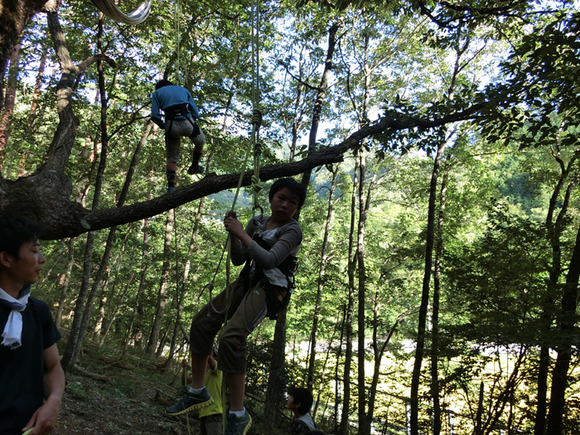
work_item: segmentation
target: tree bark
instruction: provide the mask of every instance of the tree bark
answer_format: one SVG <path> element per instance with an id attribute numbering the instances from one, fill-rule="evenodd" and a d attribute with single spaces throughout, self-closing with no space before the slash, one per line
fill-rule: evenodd
<path id="1" fill-rule="evenodd" d="M 439 435 L 441 431 L 441 408 L 439 394 L 439 378 L 438 374 L 439 344 L 439 320 L 440 298 L 441 280 L 443 249 L 443 229 L 445 218 L 445 213 L 447 184 L 450 166 L 448 162 L 445 162 L 442 182 L 440 191 L 439 208 L 439 212 L 437 226 L 433 284 L 433 298 L 432 317 L 431 321 L 432 325 L 432 341 L 430 357 L 431 359 L 431 395 L 433 407 L 432 426 L 433 435 Z"/>
<path id="2" fill-rule="evenodd" d="M 536 414 L 534 424 L 534 435 L 544 435 L 546 427 L 546 418 L 548 399 L 548 376 L 551 359 L 549 351 L 552 342 L 551 335 L 554 319 L 552 313 L 556 311 L 554 304 L 554 295 L 562 274 L 561 236 L 564 229 L 564 220 L 567 214 L 572 189 L 578 184 L 574 181 L 569 183 L 564 195 L 564 200 L 555 221 L 553 216 L 556 212 L 557 203 L 563 188 L 569 177 L 571 170 L 579 155 L 575 153 L 566 165 L 560 157 L 560 147 L 557 143 L 552 154 L 560 169 L 560 175 L 550 199 L 546 220 L 546 224 L 552 252 L 552 260 L 549 270 L 549 278 L 547 284 L 546 294 L 542 301 L 542 312 L 540 316 L 541 323 L 540 336 L 540 351 L 537 384 L 537 399 Z"/>
<path id="3" fill-rule="evenodd" d="M 8 78 L 5 90 L 5 94 L 3 107 L 0 105 L 0 172 L 1 172 L 6 148 L 9 136 L 9 132 L 15 104 L 17 80 L 19 70 L 20 50 L 20 44 L 18 43 L 14 48 L 9 56 L 10 64 Z"/>
<path id="4" fill-rule="evenodd" d="M 348 250 L 348 276 L 347 303 L 345 325 L 345 339 L 346 343 L 345 348 L 344 378 L 343 382 L 344 388 L 341 417 L 338 435 L 347 435 L 349 427 L 349 419 L 351 396 L 351 372 L 353 353 L 353 336 L 354 302 L 355 275 L 357 256 L 353 255 L 354 247 L 354 242 L 356 207 L 356 195 L 358 182 L 357 178 L 359 172 L 358 168 L 359 160 L 355 157 L 355 167 L 353 173 L 353 178 L 351 200 L 349 241 Z"/>
<path id="5" fill-rule="evenodd" d="M 70 282 L 70 279 L 74 262 L 74 238 L 70 238 L 68 242 L 68 247 L 67 266 L 66 271 L 64 275 L 64 280 L 62 289 L 59 301 L 58 311 L 55 317 L 55 322 L 58 329 L 61 324 L 62 316 Z"/>
<path id="6" fill-rule="evenodd" d="M 357 258 L 358 272 L 357 276 L 358 282 L 357 291 L 358 289 L 358 356 L 358 409 L 359 431 L 360 435 L 370 435 L 370 422 L 367 418 L 367 405 L 366 382 L 365 364 L 366 360 L 365 319 L 366 295 L 366 271 L 364 257 L 364 238 L 366 219 L 371 196 L 372 182 L 369 185 L 366 201 L 365 200 L 366 156 L 366 150 L 363 145 L 359 152 L 359 183 L 358 187 L 359 215 L 357 233 L 357 241 L 355 255 Z"/>
<path id="7" fill-rule="evenodd" d="M 166 219 L 163 260 L 162 271 L 160 279 L 156 307 L 146 350 L 146 354 L 150 357 L 154 356 L 157 347 L 167 300 L 167 295 L 170 273 L 171 245 L 175 214 L 175 210 L 170 210 L 167 214 Z"/>
<path id="8" fill-rule="evenodd" d="M 328 260 L 328 241 L 333 214 L 334 195 L 340 164 L 338 164 L 333 168 L 331 185 L 330 185 L 326 219 L 325 218 L 324 233 L 322 243 L 320 250 L 320 262 L 314 310 L 310 339 L 309 362 L 308 367 L 307 388 L 313 391 L 314 387 L 314 378 L 316 357 L 317 333 L 321 307 L 321 300 L 322 294 L 325 284 L 325 277 Z"/>
<path id="9" fill-rule="evenodd" d="M 565 392 L 567 387 L 568 373 L 572 352 L 572 348 L 575 344 L 576 336 L 574 330 L 576 322 L 577 293 L 580 274 L 580 229 L 579 227 L 573 253 L 569 266 L 561 304 L 561 310 L 559 322 L 559 339 L 560 343 L 557 347 L 557 357 L 555 366 L 552 373 L 552 384 L 547 425 L 547 435 L 557 435 L 562 434 L 565 403 Z"/>

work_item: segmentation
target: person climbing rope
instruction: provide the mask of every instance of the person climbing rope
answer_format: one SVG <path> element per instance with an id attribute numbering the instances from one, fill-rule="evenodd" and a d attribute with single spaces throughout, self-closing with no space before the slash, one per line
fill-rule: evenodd
<path id="1" fill-rule="evenodd" d="M 180 143 L 181 137 L 188 137 L 194 144 L 192 163 L 187 172 L 191 175 L 203 173 L 204 169 L 199 163 L 205 142 L 205 136 L 195 121 L 199 116 L 199 112 L 189 91 L 184 87 L 174 85 L 170 80 L 160 80 L 155 87 L 155 91 L 152 95 L 151 119 L 161 128 L 165 130 L 165 142 L 167 159 L 166 168 L 168 186 L 167 190 L 171 193 L 175 188 L 176 165 L 180 158 Z"/>
<path id="2" fill-rule="evenodd" d="M 219 339 L 220 368 L 226 375 L 230 393 L 230 408 L 225 431 L 225 435 L 246 435 L 252 420 L 244 405 L 244 399 L 247 347 L 247 337 L 265 317 L 275 318 L 277 312 L 287 306 L 293 286 L 293 278 L 296 268 L 296 258 L 302 239 L 302 229 L 293 216 L 304 204 L 306 192 L 303 186 L 290 177 L 275 181 L 269 191 L 271 215 L 252 218 L 245 229 L 232 211 L 226 214 L 224 224 L 231 237 L 230 248 L 232 263 L 236 265 L 246 264 L 235 282 L 217 296 L 193 317 L 190 334 L 192 368 L 192 381 L 186 394 L 176 403 L 166 409 L 166 415 L 179 415 L 211 405 L 213 399 L 204 384 L 205 370 L 215 336 L 228 318 Z"/>

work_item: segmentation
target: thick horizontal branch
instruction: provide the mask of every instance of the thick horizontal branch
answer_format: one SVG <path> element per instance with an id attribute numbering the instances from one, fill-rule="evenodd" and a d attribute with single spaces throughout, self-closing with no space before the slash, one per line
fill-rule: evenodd
<path id="1" fill-rule="evenodd" d="M 202 197 L 238 187 L 239 173 L 207 177 L 175 191 L 147 201 L 121 207 L 97 210 L 86 210 L 76 203 L 70 201 L 67 206 L 59 208 L 57 213 L 42 213 L 42 221 L 46 227 L 45 239 L 56 239 L 77 236 L 86 232 L 98 230 L 137 221 L 160 214 Z M 341 162 L 345 153 L 357 147 L 364 138 L 382 133 L 386 130 L 400 131 L 418 127 L 425 128 L 433 128 L 449 123 L 474 118 L 483 105 L 482 104 L 439 119 L 428 120 L 408 118 L 403 121 L 385 117 L 374 124 L 358 130 L 341 143 L 335 146 L 322 148 L 300 161 L 270 165 L 260 169 L 260 180 L 265 181 L 282 177 L 294 176 L 324 165 Z M 252 173 L 245 173 L 241 186 L 250 186 Z M 1 215 L 5 210 L 0 210 Z"/>

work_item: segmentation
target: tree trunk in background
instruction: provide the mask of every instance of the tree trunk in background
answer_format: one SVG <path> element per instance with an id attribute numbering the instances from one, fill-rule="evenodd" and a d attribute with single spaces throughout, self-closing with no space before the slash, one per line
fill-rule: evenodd
<path id="1" fill-rule="evenodd" d="M 549 269 L 549 278 L 547 284 L 546 295 L 542 301 L 541 326 L 541 341 L 537 383 L 537 398 L 536 415 L 534 423 L 534 435 L 544 435 L 546 427 L 546 418 L 548 399 L 548 377 L 551 360 L 549 352 L 552 341 L 551 337 L 554 320 L 552 313 L 556 312 L 553 295 L 558 294 L 557 288 L 562 274 L 561 236 L 565 226 L 564 221 L 568 210 L 572 189 L 578 184 L 574 181 L 569 183 L 565 193 L 561 208 L 555 220 L 554 216 L 561 192 L 578 157 L 574 153 L 567 165 L 560 157 L 560 148 L 557 143 L 556 148 L 552 154 L 560 169 L 560 175 L 549 202 L 549 206 L 546 217 L 546 226 L 548 230 L 552 253 L 552 260 Z"/>
<path id="2" fill-rule="evenodd" d="M 55 321 L 57 328 L 60 328 L 65 303 L 70 281 L 72 270 L 74 263 L 74 238 L 70 238 L 68 242 L 68 251 L 66 273 L 65 271 L 63 285 L 59 301 L 59 305 L 57 313 L 55 317 Z"/>
<path id="3" fill-rule="evenodd" d="M 322 109 L 328 86 L 328 82 L 331 75 L 333 58 L 336 42 L 336 35 L 343 22 L 339 21 L 330 27 L 328 39 L 328 46 L 324 69 L 319 87 L 318 86 L 317 94 L 313 111 L 312 119 L 309 137 L 308 154 L 313 153 L 316 149 L 317 132 L 319 127 Z M 308 169 L 303 175 L 301 184 L 307 187 L 310 180 L 312 171 Z"/>
<path id="4" fill-rule="evenodd" d="M 270 374 L 268 380 L 268 388 L 264 413 L 263 432 L 265 434 L 275 426 L 276 409 L 279 407 L 279 403 L 283 397 L 282 384 L 280 380 L 284 378 L 285 362 L 285 353 L 286 331 L 286 309 L 283 314 L 279 313 L 277 316 L 273 347 L 272 363 L 270 367 Z M 340 26 L 340 22 L 330 27 L 329 34 L 327 55 L 325 63 L 325 68 L 322 77 L 313 111 L 312 123 L 310 132 L 308 153 L 310 154 L 316 150 L 316 136 L 323 104 L 332 67 L 332 57 L 334 52 L 336 32 Z M 310 182 L 311 171 L 306 171 L 303 175 L 301 184 L 307 189 Z M 299 220 L 299 211 L 297 216 L 295 216 L 295 220 Z"/>
<path id="5" fill-rule="evenodd" d="M 170 278 L 171 259 L 174 257 L 171 254 L 171 245 L 175 214 L 175 210 L 170 210 L 166 216 L 166 220 L 164 246 L 162 273 L 160 279 L 156 306 L 150 334 L 146 349 L 146 354 L 150 357 L 154 356 L 157 347 L 167 300 L 168 283 Z"/>
<path id="6" fill-rule="evenodd" d="M 339 434 L 339 409 L 341 405 L 342 400 L 341 396 L 340 387 L 341 381 L 345 378 L 339 376 L 339 371 L 342 354 L 343 344 L 345 336 L 345 326 L 347 315 L 347 305 L 343 305 L 342 320 L 340 328 L 340 337 L 339 341 L 334 374 L 335 386 L 335 393 L 334 416 L 334 422 L 333 433 Z"/>
<path id="7" fill-rule="evenodd" d="M 411 435 L 418 435 L 419 386 L 421 374 L 421 367 L 424 355 L 424 351 L 426 335 L 426 324 L 429 301 L 429 293 L 435 232 L 435 220 L 438 174 L 439 176 L 440 165 L 446 142 L 443 137 L 440 139 L 433 167 L 429 192 L 427 229 L 424 262 L 424 273 L 417 331 L 415 358 L 412 376 L 410 395 L 410 415 Z"/>
<path id="8" fill-rule="evenodd" d="M 101 338 L 99 344 L 100 349 L 102 347 L 109 332 L 116 319 L 120 307 L 124 305 L 127 293 L 136 273 L 132 273 L 125 285 L 123 291 L 120 296 L 118 300 L 113 303 L 109 304 L 109 308 L 107 314 L 103 323 L 103 327 L 101 330 Z"/>
<path id="9" fill-rule="evenodd" d="M 48 48 L 44 45 L 39 65 L 39 67 L 32 98 L 32 102 L 30 110 L 31 120 L 28 127 L 31 127 L 33 118 L 36 116 L 38 108 L 38 99 L 40 95 L 41 91 L 42 82 L 44 77 L 44 72 L 46 64 L 47 54 Z"/>
<path id="10" fill-rule="evenodd" d="M 435 220 L 437 197 L 437 188 L 440 166 L 447 141 L 451 138 L 452 134 L 447 137 L 447 126 L 442 126 L 439 131 L 439 135 L 435 159 L 433 166 L 429 190 L 426 243 L 424 261 L 424 272 L 419 313 L 415 357 L 410 390 L 410 421 L 411 435 L 418 435 L 419 387 L 426 335 L 426 324 L 429 301 L 430 280 L 432 269 L 435 234 Z M 462 63 L 462 57 L 466 52 L 472 40 L 468 37 L 462 40 L 457 35 L 456 57 L 447 96 L 447 101 L 453 101 L 459 75 L 462 70 L 473 58 L 467 59 L 466 63 Z"/>
<path id="11" fill-rule="evenodd" d="M 81 344 L 81 334 L 82 318 L 88 291 L 92 262 L 92 255 L 95 235 L 93 231 L 90 231 L 87 236 L 83 265 L 83 271 L 81 285 L 75 306 L 73 322 L 71 328 L 68 340 L 61 361 L 62 368 L 66 371 L 74 367 L 76 358 L 80 350 Z"/>
<path id="12" fill-rule="evenodd" d="M 85 254 L 83 277 L 80 290 L 69 340 L 62 358 L 63 369 L 73 368 L 82 345 L 83 338 L 89 321 L 98 286 L 109 257 L 115 233 L 115 227 L 111 229 L 103 257 L 88 298 L 85 305 L 85 300 L 89 285 L 90 274 L 92 266 L 92 255 L 94 240 L 94 231 L 89 232 Z M 101 117 L 100 121 L 101 147 L 100 159 L 95 183 L 92 209 L 98 209 L 101 195 L 105 168 L 107 163 L 108 147 L 107 118 L 107 100 L 102 62 L 98 62 L 98 72 L 99 90 L 101 102 Z M 101 13 L 98 29 L 97 42 L 99 53 L 102 46 L 103 17 Z"/>
<path id="13" fill-rule="evenodd" d="M 307 388 L 314 392 L 314 377 L 316 357 L 316 346 L 317 342 L 316 338 L 320 314 L 322 293 L 325 283 L 325 276 L 328 259 L 328 241 L 333 213 L 334 195 L 340 164 L 337 164 L 333 169 L 328 201 L 327 212 L 324 228 L 324 232 L 323 239 L 320 251 L 320 264 L 315 303 L 312 326 L 310 339 L 309 362 L 308 367 Z"/>
<path id="14" fill-rule="evenodd" d="M 286 387 L 285 381 L 285 354 L 286 332 L 286 318 L 287 310 L 283 309 L 277 314 L 271 358 L 270 371 L 268 378 L 264 412 L 264 421 L 261 432 L 264 435 L 270 435 L 274 427 L 276 416 L 276 410 L 279 409 L 279 403 L 284 400 Z"/>
<path id="15" fill-rule="evenodd" d="M 149 257 L 148 253 L 149 241 L 149 219 L 145 219 L 143 222 L 143 246 L 141 262 L 141 267 L 139 287 L 135 299 L 132 312 L 131 317 L 125 338 L 123 348 L 121 352 L 121 357 L 125 356 L 126 349 L 131 338 L 132 334 L 136 336 L 142 333 L 141 329 L 137 327 L 138 331 L 134 334 L 133 334 L 135 319 L 141 305 L 141 297 L 144 291 L 145 285 L 149 264 Z M 135 340 L 135 344 L 137 344 L 137 337 Z"/>
<path id="16" fill-rule="evenodd" d="M 189 287 L 189 280 L 191 264 L 191 260 L 196 250 L 196 237 L 198 233 L 199 223 L 202 216 L 203 207 L 205 198 L 200 198 L 196 214 L 194 220 L 194 226 L 191 233 L 188 252 L 186 258 L 186 263 L 183 272 L 183 276 L 181 281 L 182 286 L 176 285 L 177 294 L 176 295 L 177 306 L 176 311 L 176 319 L 170 347 L 169 356 L 164 365 L 168 365 L 173 359 L 176 347 L 177 339 L 180 335 L 181 326 L 180 325 L 183 312 L 183 304 L 186 293 Z M 177 270 L 175 274 L 179 274 Z"/>
<path id="17" fill-rule="evenodd" d="M 447 161 L 444 165 L 444 170 L 440 193 L 440 204 L 437 228 L 434 268 L 434 283 L 432 315 L 432 344 L 430 358 L 431 356 L 431 394 L 433 407 L 432 430 L 434 435 L 439 435 L 441 431 L 441 408 L 439 394 L 438 363 L 439 353 L 439 345 L 438 341 L 439 333 L 439 326 L 438 322 L 439 318 L 440 296 L 440 283 L 443 249 L 443 228 L 445 217 L 446 193 L 450 166 Z"/>
<path id="18" fill-rule="evenodd" d="M 3 107 L 0 107 L 0 172 L 2 169 L 5 152 L 5 148 L 8 142 L 9 132 L 15 104 L 17 80 L 19 70 L 20 50 L 20 44 L 17 44 L 12 51 L 9 57 L 10 64 L 5 91 L 5 95 Z"/>
<path id="19" fill-rule="evenodd" d="M 358 280 L 358 409 L 359 431 L 359 435 L 370 435 L 370 422 L 367 417 L 367 404 L 365 358 L 366 353 L 365 336 L 365 323 L 366 318 L 365 314 L 366 300 L 366 273 L 364 257 L 364 240 L 366 220 L 371 198 L 371 193 L 373 185 L 373 180 L 369 184 L 365 201 L 366 155 L 367 152 L 363 145 L 359 152 L 359 183 L 358 188 L 359 214 L 357 236 L 357 246 L 355 252 L 357 258 L 358 272 L 357 276 Z"/>
<path id="20" fill-rule="evenodd" d="M 354 297 L 355 279 L 355 274 L 357 258 L 353 253 L 354 249 L 354 239 L 355 227 L 357 180 L 359 169 L 359 159 L 355 155 L 355 167 L 353 173 L 353 178 L 351 200 L 349 241 L 348 250 L 348 276 L 347 303 L 345 325 L 345 352 L 344 375 L 344 388 L 341 418 L 338 435 L 347 435 L 349 427 L 349 419 L 351 396 L 351 377 L 353 353 L 353 342 Z"/>
<path id="21" fill-rule="evenodd" d="M 580 273 L 580 229 L 579 227 L 573 253 L 570 263 L 563 294 L 561 305 L 561 310 L 559 324 L 560 335 L 559 336 L 561 345 L 557 346 L 557 357 L 555 366 L 552 373 L 552 385 L 550 399 L 548 418 L 547 435 L 558 435 L 562 433 L 565 404 L 565 392 L 567 387 L 568 375 L 572 351 L 572 347 L 575 346 L 577 336 L 574 330 L 576 322 L 576 316 L 577 296 Z"/>
<path id="22" fill-rule="evenodd" d="M 125 248 L 130 231 L 127 231 L 120 247 L 120 252 L 119 254 L 111 266 L 112 267 L 116 264 L 116 270 L 114 274 L 113 283 L 112 287 L 110 291 L 106 291 L 107 287 L 107 283 L 110 279 L 110 271 L 108 271 L 106 279 L 101 292 L 102 297 L 101 299 L 100 316 L 97 322 L 97 327 L 95 327 L 94 333 L 100 335 L 99 347 L 101 347 L 104 342 L 106 334 L 116 314 L 118 307 L 122 302 L 116 299 L 116 290 L 118 286 L 122 288 L 120 299 L 123 300 L 123 296 L 127 289 L 124 283 L 119 283 L 119 274 L 124 261 Z M 131 276 L 130 281 L 133 279 Z"/>

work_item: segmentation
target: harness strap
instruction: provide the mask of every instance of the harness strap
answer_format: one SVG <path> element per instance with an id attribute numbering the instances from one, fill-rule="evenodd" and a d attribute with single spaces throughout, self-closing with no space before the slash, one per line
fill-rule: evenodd
<path id="1" fill-rule="evenodd" d="M 189 106 L 188 102 L 175 105 L 171 106 L 164 109 L 165 115 L 166 120 L 173 120 L 179 116 L 187 118 L 190 113 Z"/>
<path id="2" fill-rule="evenodd" d="M 287 287 L 271 284 L 263 269 L 255 263 L 255 271 L 252 279 L 250 281 L 251 267 L 252 261 L 247 261 L 241 273 L 244 278 L 244 292 L 247 292 L 253 286 L 260 281 L 266 293 L 266 301 L 269 319 L 275 320 L 278 312 L 288 305 L 291 293 L 290 292 L 294 285 L 294 275 L 297 269 L 298 261 L 296 257 L 292 255 L 288 255 L 277 267 L 287 278 Z M 271 246 L 259 235 L 254 235 L 253 239 L 261 247 L 269 251 Z"/>

